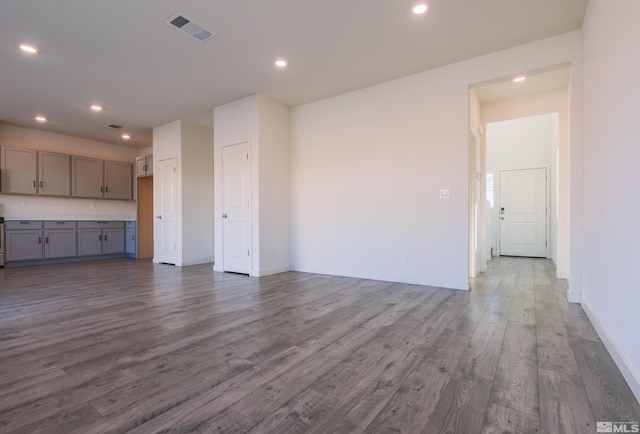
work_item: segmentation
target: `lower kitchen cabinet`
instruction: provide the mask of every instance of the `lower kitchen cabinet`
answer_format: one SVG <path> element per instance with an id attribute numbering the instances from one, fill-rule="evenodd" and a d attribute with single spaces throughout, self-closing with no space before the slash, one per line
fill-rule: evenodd
<path id="1" fill-rule="evenodd" d="M 38 260 L 43 258 L 42 233 L 42 229 L 27 229 L 23 230 L 6 230 L 6 262 L 19 261 Z"/>
<path id="2" fill-rule="evenodd" d="M 94 222 L 78 222 L 78 256 L 88 256 L 112 254 L 121 254 L 125 252 L 125 235 L 124 222 L 120 221 L 98 221 Z"/>
<path id="3" fill-rule="evenodd" d="M 135 255 L 135 222 L 128 222 L 120 221 L 6 221 L 6 262 L 27 265 L 49 260 L 71 260 L 104 255 L 115 256 L 122 256 L 129 253 L 130 243 L 124 235 L 131 236 L 129 228 L 133 228 L 134 251 Z"/>
<path id="4" fill-rule="evenodd" d="M 47 221 L 44 224 L 44 259 L 67 258 L 76 256 L 76 221 L 55 221 L 51 222 Z"/>
<path id="5" fill-rule="evenodd" d="M 130 257 L 136 257 L 137 252 L 137 248 L 136 221 L 125 221 L 125 253 Z"/>

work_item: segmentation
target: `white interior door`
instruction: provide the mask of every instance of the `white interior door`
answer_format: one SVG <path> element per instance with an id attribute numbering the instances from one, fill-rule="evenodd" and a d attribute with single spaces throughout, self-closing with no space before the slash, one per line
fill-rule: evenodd
<path id="1" fill-rule="evenodd" d="M 546 257 L 546 237 L 547 233 L 546 224 L 547 217 L 546 212 L 547 203 L 546 168 L 504 171 L 500 172 L 500 190 L 498 211 L 500 227 L 500 254 L 508 256 Z"/>
<path id="2" fill-rule="evenodd" d="M 156 220 L 156 239 L 159 241 L 158 246 L 158 255 L 157 262 L 176 264 L 177 258 L 177 185 L 176 162 L 176 158 L 162 159 L 158 163 L 158 202 Z"/>
<path id="3" fill-rule="evenodd" d="M 223 267 L 225 271 L 249 274 L 251 270 L 251 179 L 249 153 L 249 144 L 248 142 L 223 147 L 222 152 L 223 225 Z"/>

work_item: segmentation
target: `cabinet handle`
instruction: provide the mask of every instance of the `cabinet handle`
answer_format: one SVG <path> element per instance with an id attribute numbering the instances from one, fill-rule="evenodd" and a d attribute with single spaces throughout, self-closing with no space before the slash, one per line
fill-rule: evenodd
<path id="1" fill-rule="evenodd" d="M 99 241 L 102 241 L 102 235 L 99 235 Z"/>
<path id="2" fill-rule="evenodd" d="M 38 237 L 38 244 L 42 244 L 42 237 Z"/>
<path id="3" fill-rule="evenodd" d="M 43 188 L 43 181 L 40 181 L 39 185 L 40 183 L 40 188 Z"/>
<path id="4" fill-rule="evenodd" d="M 101 193 L 102 192 L 104 192 L 104 188 L 102 185 L 100 188 Z"/>
<path id="5" fill-rule="evenodd" d="M 20 221 L 19 224 L 25 224 L 27 225 L 31 223 L 28 221 Z"/>
<path id="6" fill-rule="evenodd" d="M 103 237 L 104 241 L 107 241 L 107 235 L 104 235 L 104 239 Z"/>
<path id="7" fill-rule="evenodd" d="M 49 238 L 47 237 L 45 237 L 45 244 L 48 244 L 49 242 Z"/>
<path id="8" fill-rule="evenodd" d="M 135 236 L 136 235 L 132 234 L 132 240 L 135 240 Z"/>
<path id="9" fill-rule="evenodd" d="M 36 182 L 34 179 L 33 183 L 33 187 L 36 188 Z"/>
<path id="10" fill-rule="evenodd" d="M 108 186 L 105 187 L 105 192 L 108 193 L 109 189 L 108 190 Z"/>

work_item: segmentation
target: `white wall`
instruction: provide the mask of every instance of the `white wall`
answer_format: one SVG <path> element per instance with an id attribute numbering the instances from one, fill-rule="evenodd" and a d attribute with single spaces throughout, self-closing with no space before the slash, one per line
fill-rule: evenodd
<path id="1" fill-rule="evenodd" d="M 551 135 L 558 140 L 557 147 L 557 152 L 553 151 L 551 167 L 552 192 L 551 217 L 555 223 L 552 227 L 552 237 L 551 254 L 556 266 L 556 274 L 559 279 L 569 279 L 569 245 L 570 223 L 569 197 L 570 191 L 570 139 L 571 117 L 569 111 L 569 92 L 566 88 L 553 91 L 522 97 L 482 104 L 481 110 L 483 123 L 517 118 L 539 114 L 554 112 L 558 113 L 557 133 Z M 581 167 L 575 167 L 573 172 L 578 172 Z M 580 160 L 574 164 L 581 165 Z"/>
<path id="2" fill-rule="evenodd" d="M 468 165 L 469 85 L 568 62 L 576 64 L 571 75 L 580 74 L 580 31 L 568 34 L 473 59 L 294 108 L 292 112 L 292 265 L 295 270 L 417 283 L 468 290 Z M 439 199 L 439 189 L 450 189 L 450 199 Z M 577 109 L 572 122 L 580 126 L 580 113 Z M 579 85 L 574 96 L 580 102 Z"/>
<path id="3" fill-rule="evenodd" d="M 288 108 L 262 95 L 254 95 L 231 103 L 214 108 L 214 173 L 215 209 L 222 209 L 222 147 L 249 141 L 251 157 L 251 183 L 252 253 L 251 276 L 262 276 L 290 270 L 290 171 L 289 167 L 290 139 L 290 113 Z M 215 248 L 216 262 L 213 270 L 224 271 L 222 220 L 219 212 L 215 214 L 216 243 Z"/>
<path id="4" fill-rule="evenodd" d="M 259 94 L 258 98 L 259 108 L 259 189 L 260 198 L 259 207 L 259 252 L 260 256 L 259 271 L 260 275 L 267 275 L 290 270 L 291 256 L 290 225 L 290 190 L 291 186 L 290 173 L 290 108 Z"/>
<path id="5" fill-rule="evenodd" d="M 182 265 L 188 265 L 210 263 L 214 261 L 214 209 L 213 200 L 214 196 L 213 157 L 213 129 L 202 126 L 181 122 L 181 165 L 182 187 Z"/>
<path id="6" fill-rule="evenodd" d="M 159 211 L 156 207 L 159 203 L 156 195 L 160 193 L 157 166 L 162 159 L 176 158 L 176 174 L 177 190 L 176 205 L 177 209 L 176 216 L 177 233 L 176 238 L 176 266 L 185 266 L 213 262 L 214 229 L 213 228 L 213 155 L 212 151 L 213 135 L 211 129 L 179 120 L 153 129 L 154 179 L 154 214 L 158 215 Z M 154 245 L 155 257 L 159 257 L 160 245 L 159 225 L 154 225 Z"/>
<path id="7" fill-rule="evenodd" d="M 61 198 L 13 195 L 0 194 L 0 215 L 8 219 L 65 219 L 69 220 L 80 219 L 112 219 L 116 220 L 129 219 L 134 219 L 136 215 L 135 203 L 131 201 L 71 198 Z M 74 137 L 14 126 L 0 123 L 0 146 L 5 146 L 55 152 L 72 155 L 83 156 L 107 160 L 124 162 L 135 164 L 135 159 L 138 154 L 138 149 L 101 142 L 82 139 Z"/>
<path id="8" fill-rule="evenodd" d="M 636 395 L 640 400 L 640 341 L 637 335 L 640 298 L 637 270 L 640 259 L 640 232 L 638 228 L 640 177 L 638 166 L 640 159 L 640 142 L 638 138 L 638 114 L 640 110 L 640 87 L 637 80 L 640 73 L 640 59 L 635 41 L 640 40 L 640 28 L 636 20 L 640 15 L 640 3 L 635 0 L 590 0 L 584 24 L 584 188 L 582 212 L 584 221 L 582 236 L 583 243 L 584 275 L 583 305 Z"/>
<path id="9" fill-rule="evenodd" d="M 254 95 L 214 108 L 213 128 L 214 132 L 214 205 L 215 210 L 223 210 L 222 195 L 222 148 L 230 145 L 247 142 L 250 146 L 252 170 L 252 198 L 251 202 L 252 232 L 259 232 L 259 220 L 258 207 L 254 206 L 257 202 L 258 180 L 256 175 L 259 167 L 258 148 L 258 133 L 259 129 L 258 118 L 258 96 Z M 215 258 L 214 271 L 224 271 L 223 224 L 221 212 L 216 212 L 214 216 L 215 242 Z M 259 255 L 253 254 L 252 259 L 252 270 L 257 270 L 259 266 Z M 254 253 L 258 250 L 253 244 L 251 249 Z"/>

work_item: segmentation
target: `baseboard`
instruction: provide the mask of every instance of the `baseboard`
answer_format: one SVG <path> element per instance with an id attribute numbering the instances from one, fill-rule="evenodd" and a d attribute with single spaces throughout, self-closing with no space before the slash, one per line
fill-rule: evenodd
<path id="1" fill-rule="evenodd" d="M 469 291 L 469 282 L 465 280 L 464 282 L 435 280 L 428 276 L 397 275 L 393 274 L 381 273 L 361 272 L 356 270 L 333 269 L 318 267 L 293 266 L 290 271 L 295 271 L 318 274 L 366 279 L 377 280 L 398 283 L 414 284 L 419 285 Z"/>
<path id="2" fill-rule="evenodd" d="M 277 274 L 286 272 L 290 271 L 290 267 L 288 266 L 283 266 L 279 267 L 275 267 L 267 269 L 262 269 L 257 272 L 258 273 L 252 274 L 251 275 L 251 276 L 256 277 L 262 277 Z"/>
<path id="3" fill-rule="evenodd" d="M 582 302 L 582 307 L 591 322 L 595 330 L 612 357 L 637 400 L 640 401 L 640 378 L 626 359 L 597 317 L 586 302 Z"/>
<path id="4" fill-rule="evenodd" d="M 572 303 L 579 304 L 583 303 L 582 302 L 582 298 L 581 293 L 576 292 L 571 290 L 571 284 L 567 293 L 567 300 Z"/>

